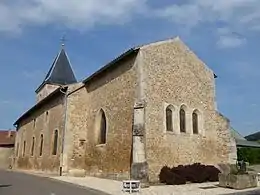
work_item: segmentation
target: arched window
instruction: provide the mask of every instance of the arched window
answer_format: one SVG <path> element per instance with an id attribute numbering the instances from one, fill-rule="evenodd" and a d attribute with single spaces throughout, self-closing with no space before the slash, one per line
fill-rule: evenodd
<path id="1" fill-rule="evenodd" d="M 198 134 L 199 132 L 199 120 L 198 122 L 199 119 L 198 112 L 196 109 L 194 112 L 193 110 L 192 117 L 193 130 L 193 134 Z"/>
<path id="2" fill-rule="evenodd" d="M 34 154 L 34 148 L 35 142 L 35 138 L 34 136 L 32 140 L 31 151 L 31 156 L 35 155 Z"/>
<path id="3" fill-rule="evenodd" d="M 54 133 L 53 147 L 53 149 L 52 154 L 55 155 L 57 154 L 58 140 L 58 130 L 55 130 Z"/>
<path id="4" fill-rule="evenodd" d="M 26 141 L 24 141 L 23 146 L 23 156 L 25 156 L 26 146 Z"/>
<path id="5" fill-rule="evenodd" d="M 183 107 L 181 107 L 180 110 L 179 114 L 180 116 L 180 132 L 185 133 L 186 131 L 186 113 Z"/>
<path id="6" fill-rule="evenodd" d="M 40 139 L 40 151 L 39 156 L 42 156 L 43 148 L 43 134 L 41 134 Z"/>
<path id="7" fill-rule="evenodd" d="M 166 111 L 166 130 L 169 131 L 173 131 L 173 111 L 171 107 L 172 106 L 167 106 Z"/>
<path id="8" fill-rule="evenodd" d="M 96 120 L 96 126 L 97 124 L 96 128 L 97 144 L 104 144 L 106 143 L 107 129 L 107 123 L 105 113 L 103 110 L 104 109 L 101 109 L 98 114 Z"/>

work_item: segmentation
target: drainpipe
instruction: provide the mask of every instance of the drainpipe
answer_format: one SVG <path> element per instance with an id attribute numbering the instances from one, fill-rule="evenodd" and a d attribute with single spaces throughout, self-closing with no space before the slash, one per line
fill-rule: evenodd
<path id="1" fill-rule="evenodd" d="M 64 121 L 64 125 L 62 135 L 62 141 L 61 156 L 60 162 L 59 175 L 62 176 L 63 169 L 64 165 L 64 148 L 65 136 L 67 124 L 67 100 L 68 96 L 67 92 L 62 91 L 62 89 L 63 89 L 65 88 L 60 88 L 60 93 L 61 91 L 64 95 L 64 102 L 65 106 L 64 113 L 65 111 Z"/>
<path id="2" fill-rule="evenodd" d="M 61 153 L 60 168 L 59 173 L 61 177 L 62 175 L 63 170 L 64 172 L 64 149 L 65 143 L 64 145 L 65 140 L 65 136 L 67 129 L 67 114 L 68 106 L 67 102 L 68 96 L 75 92 L 76 91 L 82 88 L 84 85 L 75 89 L 70 92 L 67 91 L 65 92 L 61 90 L 64 89 L 64 86 L 60 86 L 61 88 L 60 87 L 60 92 L 64 94 L 65 101 L 64 99 L 65 108 L 64 111 L 65 111 L 64 122 L 64 126 L 62 136 L 62 146 Z M 66 167 L 65 171 L 68 171 Z"/>

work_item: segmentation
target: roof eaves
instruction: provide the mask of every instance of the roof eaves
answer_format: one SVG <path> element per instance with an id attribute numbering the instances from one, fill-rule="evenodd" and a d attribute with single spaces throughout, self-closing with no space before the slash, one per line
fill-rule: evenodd
<path id="1" fill-rule="evenodd" d="M 43 88 L 45 84 L 49 84 L 48 83 L 47 81 L 43 81 L 41 84 L 35 91 L 37 93 Z"/>
<path id="2" fill-rule="evenodd" d="M 45 98 L 43 99 L 35 105 L 28 110 L 20 117 L 15 121 L 14 126 L 16 125 L 24 119 L 28 117 L 33 112 L 38 108 L 43 105 L 50 100 L 56 95 L 60 93 L 60 94 L 64 94 L 59 90 L 63 87 L 58 87 L 60 88 L 58 88 L 55 90 Z M 68 87 L 64 87 L 62 88 L 66 90 L 67 90 Z"/>
<path id="3" fill-rule="evenodd" d="M 236 140 L 236 142 L 237 146 L 244 147 L 249 147 L 260 148 L 260 144 L 256 142 L 252 141 L 242 140 Z"/>
<path id="4" fill-rule="evenodd" d="M 132 54 L 140 49 L 140 47 L 134 47 L 130 49 L 125 52 L 113 60 L 97 71 L 85 79 L 86 80 L 81 81 L 85 84 L 91 80 L 95 77 L 103 72 L 108 69 L 115 64 L 126 57 Z"/>

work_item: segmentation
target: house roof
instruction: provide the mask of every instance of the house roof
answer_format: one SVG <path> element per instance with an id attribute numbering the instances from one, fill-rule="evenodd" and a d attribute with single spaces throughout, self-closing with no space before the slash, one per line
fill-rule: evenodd
<path id="1" fill-rule="evenodd" d="M 66 85 L 74 83 L 78 82 L 77 81 L 73 71 L 67 54 L 63 46 L 62 48 L 56 57 L 44 80 L 40 86 L 36 89 L 36 93 L 40 91 L 42 87 L 46 84 L 51 84 Z"/>
<path id="2" fill-rule="evenodd" d="M 248 141 L 240 134 L 233 128 L 232 127 L 230 128 L 231 134 L 234 138 L 236 142 L 236 145 L 239 147 L 249 147 L 260 148 L 260 144 L 257 142 L 252 141 Z"/>
<path id="3" fill-rule="evenodd" d="M 117 62 L 137 52 L 142 48 L 148 46 L 152 44 L 162 43 L 171 40 L 180 40 L 179 37 L 174 37 L 176 38 L 166 39 L 168 40 L 159 41 L 147 44 L 140 45 L 135 47 L 133 47 L 129 49 L 113 60 L 97 71 L 95 72 L 91 75 L 82 81 L 85 84 L 89 81 L 93 79 L 95 77 L 109 70 L 118 64 L 117 63 Z M 214 72 L 214 78 L 217 78 L 217 76 Z"/>
<path id="4" fill-rule="evenodd" d="M 260 132 L 258 132 L 251 134 L 244 137 L 249 141 L 256 141 L 260 140 Z"/>
<path id="5" fill-rule="evenodd" d="M 15 137 L 16 133 L 17 132 L 13 131 L 0 130 L 0 146 L 7 145 L 14 145 L 15 141 Z"/>
<path id="6" fill-rule="evenodd" d="M 45 98 L 40 101 L 35 105 L 24 113 L 23 115 L 18 118 L 14 124 L 15 125 L 19 124 L 20 122 L 31 115 L 31 114 L 44 105 L 45 105 L 45 103 L 52 99 L 54 97 L 58 95 L 64 95 L 64 93 L 60 90 L 64 90 L 66 91 L 68 87 L 67 86 L 65 87 L 60 87 L 55 90 Z"/>
<path id="7" fill-rule="evenodd" d="M 95 72 L 84 80 L 83 79 L 83 83 L 86 83 L 91 80 L 98 75 L 102 73 L 115 66 L 117 62 L 118 62 L 126 57 L 131 55 L 132 54 L 133 54 L 139 50 L 141 48 L 139 47 L 134 47 L 136 48 L 131 48 L 110 62 L 97 71 Z"/>

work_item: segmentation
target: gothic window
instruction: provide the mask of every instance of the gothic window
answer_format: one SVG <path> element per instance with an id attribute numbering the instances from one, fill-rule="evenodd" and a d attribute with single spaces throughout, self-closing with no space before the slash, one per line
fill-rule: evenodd
<path id="1" fill-rule="evenodd" d="M 26 146 L 26 141 L 24 141 L 23 146 L 23 156 L 25 156 Z"/>
<path id="2" fill-rule="evenodd" d="M 40 151 L 39 156 L 42 156 L 43 148 L 43 134 L 41 134 L 40 139 Z"/>
<path id="3" fill-rule="evenodd" d="M 98 144 L 106 144 L 107 128 L 107 122 L 105 114 L 106 113 L 102 110 L 104 109 L 101 109 L 98 114 L 97 117 L 97 132 L 96 130 L 97 134 L 97 140 Z"/>
<path id="4" fill-rule="evenodd" d="M 33 137 L 32 141 L 31 152 L 31 156 L 35 155 L 34 154 L 34 149 L 35 141 L 35 137 Z"/>
<path id="5" fill-rule="evenodd" d="M 52 154 L 55 155 L 57 154 L 58 140 L 58 130 L 55 130 L 54 133 L 53 147 L 53 149 Z"/>
<path id="6" fill-rule="evenodd" d="M 180 132 L 185 133 L 186 131 L 186 113 L 184 109 L 184 107 L 181 107 L 179 114 L 180 116 Z"/>
<path id="7" fill-rule="evenodd" d="M 166 129 L 167 131 L 171 131 L 172 133 L 173 129 L 173 108 L 172 110 L 171 106 L 167 106 L 166 111 Z"/>
<path id="8" fill-rule="evenodd" d="M 193 110 L 192 117 L 193 130 L 193 134 L 198 134 L 199 132 L 199 119 L 198 112 L 196 109 L 194 112 Z"/>

